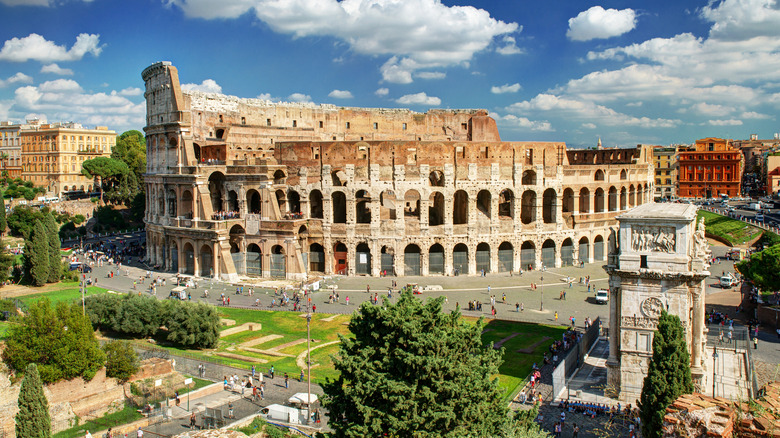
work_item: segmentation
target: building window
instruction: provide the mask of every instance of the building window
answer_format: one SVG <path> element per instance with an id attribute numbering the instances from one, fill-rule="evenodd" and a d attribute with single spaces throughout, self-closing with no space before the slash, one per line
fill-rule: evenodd
<path id="1" fill-rule="evenodd" d="M 319 128 L 323 128 L 323 125 L 324 127 L 323 121 L 319 121 Z"/>
<path id="2" fill-rule="evenodd" d="M 242 125 L 246 125 L 246 119 L 245 117 L 241 117 L 241 123 Z"/>
<path id="3" fill-rule="evenodd" d="M 647 255 L 640 255 L 640 268 L 644 268 L 647 269 L 648 267 Z"/>
<path id="4" fill-rule="evenodd" d="M 402 129 L 405 130 L 407 129 L 407 123 L 403 123 L 402 125 Z"/>
<path id="5" fill-rule="evenodd" d="M 345 129 L 350 129 L 350 122 L 346 122 L 345 127 L 347 128 Z"/>
<path id="6" fill-rule="evenodd" d="M 266 121 L 267 126 L 271 126 L 271 120 L 269 117 Z"/>
<path id="7" fill-rule="evenodd" d="M 373 128 L 374 130 L 378 130 L 378 123 L 376 122 L 373 123 Z"/>
<path id="8" fill-rule="evenodd" d="M 222 123 L 223 123 L 223 116 L 221 115 L 219 115 L 219 122 Z"/>
<path id="9" fill-rule="evenodd" d="M 297 120 L 293 120 L 292 125 L 292 127 L 297 127 Z"/>

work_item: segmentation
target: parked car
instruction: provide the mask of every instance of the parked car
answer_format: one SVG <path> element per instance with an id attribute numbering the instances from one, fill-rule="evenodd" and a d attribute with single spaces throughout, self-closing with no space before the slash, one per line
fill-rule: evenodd
<path id="1" fill-rule="evenodd" d="M 608 290 L 604 289 L 598 289 L 595 296 L 596 303 L 601 304 L 607 304 L 609 299 L 609 295 Z"/>

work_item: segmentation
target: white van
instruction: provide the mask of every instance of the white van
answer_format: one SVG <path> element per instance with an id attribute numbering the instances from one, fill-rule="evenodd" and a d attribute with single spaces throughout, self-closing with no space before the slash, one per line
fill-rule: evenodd
<path id="1" fill-rule="evenodd" d="M 609 295 L 608 290 L 604 289 L 598 289 L 595 296 L 596 303 L 601 304 L 607 304 L 609 299 Z"/>
<path id="2" fill-rule="evenodd" d="M 269 420 L 283 422 L 291 424 L 300 424 L 302 423 L 307 424 L 306 419 L 306 410 L 302 410 L 278 404 L 273 404 L 261 409 L 259 413 L 262 418 Z"/>

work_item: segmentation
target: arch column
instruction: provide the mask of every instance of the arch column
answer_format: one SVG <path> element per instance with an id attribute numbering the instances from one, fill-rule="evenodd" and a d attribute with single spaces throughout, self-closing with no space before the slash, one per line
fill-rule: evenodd
<path id="1" fill-rule="evenodd" d="M 428 245 L 426 250 L 421 246 L 420 250 L 421 276 L 429 276 L 429 255 L 430 245 Z"/>
<path id="2" fill-rule="evenodd" d="M 554 241 L 556 250 L 555 259 L 555 267 L 559 269 L 562 265 L 562 241 L 558 242 Z"/>
<path id="3" fill-rule="evenodd" d="M 201 245 L 196 241 L 194 242 L 193 243 L 193 271 L 194 269 L 193 275 L 198 278 L 200 269 L 199 265 L 200 251 Z"/>
<path id="4" fill-rule="evenodd" d="M 575 192 L 573 196 L 573 208 L 572 214 L 576 216 L 577 214 L 578 216 L 580 208 L 579 201 L 579 192 Z"/>
<path id="5" fill-rule="evenodd" d="M 184 255 L 182 242 L 182 238 L 180 237 L 176 239 L 177 241 L 178 262 L 177 263 L 177 274 L 181 274 L 183 270 L 183 265 L 186 269 L 186 259 Z"/>
<path id="6" fill-rule="evenodd" d="M 468 259 L 468 274 L 472 275 L 476 273 L 476 245 L 472 246 L 467 243 Z"/>
<path id="7" fill-rule="evenodd" d="M 375 240 L 370 244 L 371 256 L 371 277 L 379 277 L 381 272 L 381 249 L 377 241 Z M 374 223 L 379 221 L 373 221 L 374 215 L 372 205 L 372 228 Z M 377 219 L 379 214 L 377 210 Z"/>
<path id="8" fill-rule="evenodd" d="M 452 275 L 453 271 L 453 260 L 452 253 L 454 245 L 446 242 L 442 245 L 444 249 L 444 268 L 445 272 L 444 275 Z"/>
<path id="9" fill-rule="evenodd" d="M 562 227 L 563 219 L 563 191 L 560 190 L 556 192 L 555 220 L 555 224 L 556 222 L 558 228 Z"/>
<path id="10" fill-rule="evenodd" d="M 542 250 L 542 243 L 540 243 L 538 237 L 537 239 L 533 241 L 535 246 L 534 249 L 535 254 L 534 259 L 534 268 L 535 270 L 539 270 L 541 268 L 542 264 L 542 256 L 541 258 Z"/>
<path id="11" fill-rule="evenodd" d="M 420 226 L 421 230 L 429 228 L 429 202 L 430 204 L 429 198 L 424 199 L 421 194 L 420 201 L 420 210 L 419 214 L 420 220 Z"/>
<path id="12" fill-rule="evenodd" d="M 197 183 L 192 185 L 192 203 L 193 213 L 192 211 L 193 227 L 195 224 L 199 219 L 199 202 L 200 196 L 198 184 Z"/>
<path id="13" fill-rule="evenodd" d="M 220 246 L 219 241 L 215 241 L 212 246 L 213 246 L 212 252 L 213 252 L 212 260 L 213 272 L 213 278 L 218 280 L 219 276 L 219 262 L 221 258 L 221 251 L 219 251 Z"/>

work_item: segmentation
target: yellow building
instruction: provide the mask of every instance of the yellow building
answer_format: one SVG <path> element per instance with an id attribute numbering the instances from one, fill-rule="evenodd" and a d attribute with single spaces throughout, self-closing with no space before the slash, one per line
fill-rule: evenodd
<path id="1" fill-rule="evenodd" d="M 678 150 L 676 146 L 665 147 L 663 146 L 653 146 L 653 157 L 655 173 L 655 199 L 675 199 L 677 195 L 678 163 Z"/>
<path id="2" fill-rule="evenodd" d="M 15 178 L 21 177 L 21 145 L 19 135 L 20 131 L 28 127 L 28 125 L 20 124 L 16 124 L 9 121 L 0 121 L 0 174 L 6 171 L 8 177 Z"/>
<path id="3" fill-rule="evenodd" d="M 33 182 L 35 186 L 47 188 L 49 196 L 61 196 L 66 192 L 92 192 L 94 181 L 81 175 L 83 161 L 102 156 L 109 157 L 116 142 L 116 132 L 104 127 L 97 127 L 93 129 L 87 129 L 76 123 L 59 123 L 55 124 L 31 124 L 29 128 L 20 131 L 23 179 Z"/>

